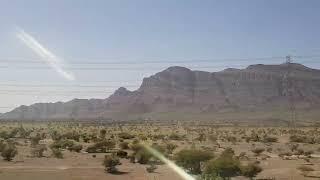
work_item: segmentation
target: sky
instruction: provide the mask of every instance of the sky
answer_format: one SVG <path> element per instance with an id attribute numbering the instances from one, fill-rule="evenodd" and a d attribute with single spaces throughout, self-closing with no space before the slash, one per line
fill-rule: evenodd
<path id="1" fill-rule="evenodd" d="M 267 64 L 279 64 L 285 61 L 283 57 L 287 55 L 298 56 L 315 56 L 311 58 L 292 57 L 294 62 L 300 62 L 314 68 L 320 68 L 317 55 L 320 59 L 320 26 L 319 22 L 320 12 L 320 0 L 223 0 L 174 0 L 90 0 L 30 0 L 26 1 L 16 0 L 1 0 L 0 17 L 0 112 L 5 112 L 23 104 L 28 105 L 38 102 L 47 102 L 66 101 L 76 98 L 107 98 L 117 87 L 124 86 L 131 90 L 137 89 L 143 78 L 174 65 L 184 66 L 195 70 L 218 71 L 228 67 L 243 68 L 250 64 L 262 63 Z"/>

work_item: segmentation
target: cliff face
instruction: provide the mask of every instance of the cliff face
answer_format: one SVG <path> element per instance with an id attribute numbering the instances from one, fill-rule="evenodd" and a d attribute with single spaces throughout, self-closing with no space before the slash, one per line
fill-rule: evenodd
<path id="1" fill-rule="evenodd" d="M 144 78 L 140 88 L 135 91 L 129 91 L 122 87 L 107 99 L 101 100 L 97 99 L 83 100 L 76 99 L 65 103 L 46 103 L 36 104 L 29 106 L 21 106 L 8 113 L 4 113 L 0 118 L 7 119 L 53 119 L 64 118 L 68 119 L 73 118 L 112 118 L 114 114 L 141 114 L 153 112 L 175 112 L 204 113 L 222 111 L 235 111 L 274 108 L 280 107 L 288 104 L 288 93 L 293 92 L 294 100 L 299 108 L 316 108 L 320 103 L 320 70 L 312 69 L 299 64 L 290 64 L 290 74 L 288 77 L 288 64 L 281 64 L 279 65 L 253 65 L 249 66 L 245 69 L 227 69 L 223 71 L 213 73 L 201 71 L 195 71 L 182 67 L 171 67 L 150 77 Z"/>

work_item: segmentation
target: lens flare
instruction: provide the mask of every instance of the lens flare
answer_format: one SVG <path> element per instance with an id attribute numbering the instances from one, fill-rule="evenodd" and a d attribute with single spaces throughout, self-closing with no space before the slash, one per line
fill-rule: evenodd
<path id="1" fill-rule="evenodd" d="M 166 164 L 167 164 L 170 169 L 171 169 L 184 179 L 187 180 L 195 180 L 195 178 L 190 175 L 184 171 L 184 170 L 168 159 L 161 154 L 161 153 L 147 145 L 143 144 L 144 148 L 152 154 L 161 161 Z"/>
<path id="2" fill-rule="evenodd" d="M 16 34 L 17 38 L 22 41 L 22 42 L 39 56 L 45 62 L 54 70 L 59 74 L 66 79 L 71 81 L 76 79 L 75 78 L 74 76 L 71 72 L 67 72 L 63 67 L 64 65 L 63 61 L 47 49 L 42 45 L 33 37 L 20 28 L 16 28 L 18 29 L 18 32 Z"/>

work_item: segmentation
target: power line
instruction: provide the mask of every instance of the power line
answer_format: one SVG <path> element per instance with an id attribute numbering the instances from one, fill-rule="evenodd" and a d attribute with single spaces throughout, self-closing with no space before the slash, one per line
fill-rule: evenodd
<path id="1" fill-rule="evenodd" d="M 219 61 L 223 62 L 230 61 L 242 61 L 263 60 L 278 59 L 285 58 L 282 56 L 274 56 L 270 57 L 265 57 L 245 58 L 223 58 L 217 59 L 213 58 L 203 59 L 194 59 L 176 60 L 168 61 L 167 59 L 165 60 L 160 60 L 154 61 L 156 60 L 148 61 L 139 61 L 138 59 L 135 61 L 123 61 L 117 62 L 113 61 L 103 62 L 100 61 L 98 62 L 91 61 L 98 58 L 93 58 L 92 57 L 90 61 L 68 61 L 67 65 L 68 64 L 73 65 L 110 65 L 115 64 L 119 65 L 128 64 L 152 64 L 173 63 L 202 63 L 200 62 L 206 63 L 210 63 Z M 26 63 L 37 64 L 41 64 L 43 63 L 43 59 L 38 59 L 18 58 L 0 58 L 0 62 L 7 63 Z M 100 58 L 100 60 L 107 60 L 107 58 Z M 78 58 L 76 59 L 80 59 L 82 58 Z M 91 58 L 87 58 L 87 60 L 89 59 Z"/>
<path id="2" fill-rule="evenodd" d="M 79 71 L 80 70 L 122 70 L 131 71 L 152 70 L 159 70 L 167 68 L 165 67 L 133 67 L 129 68 L 123 67 L 71 67 L 66 69 L 75 70 Z M 50 70 L 51 68 L 52 67 L 41 66 L 35 67 L 37 66 L 0 66 L 1 69 L 9 69 L 13 68 L 18 69 L 22 69 L 41 70 Z M 245 65 L 231 65 L 233 66 L 227 65 L 216 65 L 214 66 L 187 66 L 190 68 L 208 69 L 209 68 L 229 68 L 231 67 L 235 68 L 236 67 L 240 68 L 244 66 Z"/>
<path id="3" fill-rule="evenodd" d="M 4 107 L 0 107 L 0 109 L 5 109 L 14 108 L 18 106 L 2 106 Z"/>
<path id="4" fill-rule="evenodd" d="M 66 93 L 73 93 L 71 94 L 76 93 L 111 93 L 114 91 L 46 91 L 40 90 L 42 91 L 36 90 L 0 90 L 0 95 L 3 91 L 3 93 L 14 93 L 18 92 L 19 94 L 19 92 L 28 93 L 63 93 L 61 94 Z"/>
<path id="5" fill-rule="evenodd" d="M 129 87 L 137 87 L 140 85 L 117 85 L 119 86 L 113 85 L 115 86 L 107 85 L 76 85 L 72 85 L 54 84 L 35 84 L 31 85 L 25 84 L 1 84 L 0 82 L 0 86 L 5 87 L 36 87 L 45 87 L 43 88 L 50 87 L 73 87 L 90 88 L 116 88 L 120 86 Z"/>
<path id="6" fill-rule="evenodd" d="M 108 58 L 85 58 L 89 61 L 68 61 L 67 64 L 74 65 L 123 65 L 128 64 L 126 65 L 135 64 L 156 64 L 173 63 L 171 64 L 178 63 L 210 63 L 215 62 L 238 61 L 243 62 L 257 60 L 267 60 L 276 59 L 276 60 L 285 58 L 285 56 L 271 56 L 269 57 L 265 57 L 243 58 L 219 58 L 197 59 L 192 59 L 176 60 L 172 60 L 168 61 L 167 59 L 163 60 L 140 61 L 137 59 L 134 61 L 111 61 L 110 62 Z M 44 64 L 43 59 L 39 59 L 19 58 L 0 58 L 0 63 L 18 63 L 29 64 L 27 63 L 34 64 Z M 320 55 L 298 55 L 294 56 L 290 56 L 299 59 L 305 59 L 320 58 Z M 101 61 L 92 61 L 97 59 L 102 60 L 107 60 L 107 62 Z M 80 58 L 71 58 L 74 59 L 82 59 Z M 171 58 L 174 59 L 176 58 Z"/>

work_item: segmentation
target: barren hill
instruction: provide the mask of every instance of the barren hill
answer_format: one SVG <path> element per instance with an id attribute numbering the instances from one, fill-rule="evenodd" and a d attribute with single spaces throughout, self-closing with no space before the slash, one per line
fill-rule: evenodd
<path id="1" fill-rule="evenodd" d="M 28 106 L 21 106 L 11 111 L 0 115 L 1 119 L 19 119 L 38 120 L 61 119 L 127 119 L 147 117 L 153 119 L 161 118 L 155 114 L 182 114 L 181 118 L 189 114 L 198 115 L 195 117 L 207 116 L 206 119 L 214 118 L 215 114 L 241 112 L 255 112 L 272 111 L 275 109 L 285 109 L 288 105 L 288 94 L 292 91 L 294 101 L 298 109 L 307 111 L 315 109 L 320 106 L 320 70 L 312 69 L 300 64 L 292 64 L 268 65 L 251 65 L 244 69 L 235 69 L 231 68 L 218 72 L 193 71 L 183 67 L 174 66 L 149 77 L 144 78 L 140 88 L 134 91 L 130 91 L 125 88 L 121 87 L 117 90 L 109 97 L 105 99 L 75 99 L 69 102 L 45 103 L 39 103 Z M 288 66 L 290 66 L 290 74 L 288 74 Z M 174 116 L 174 118 L 179 118 L 179 116 Z"/>

